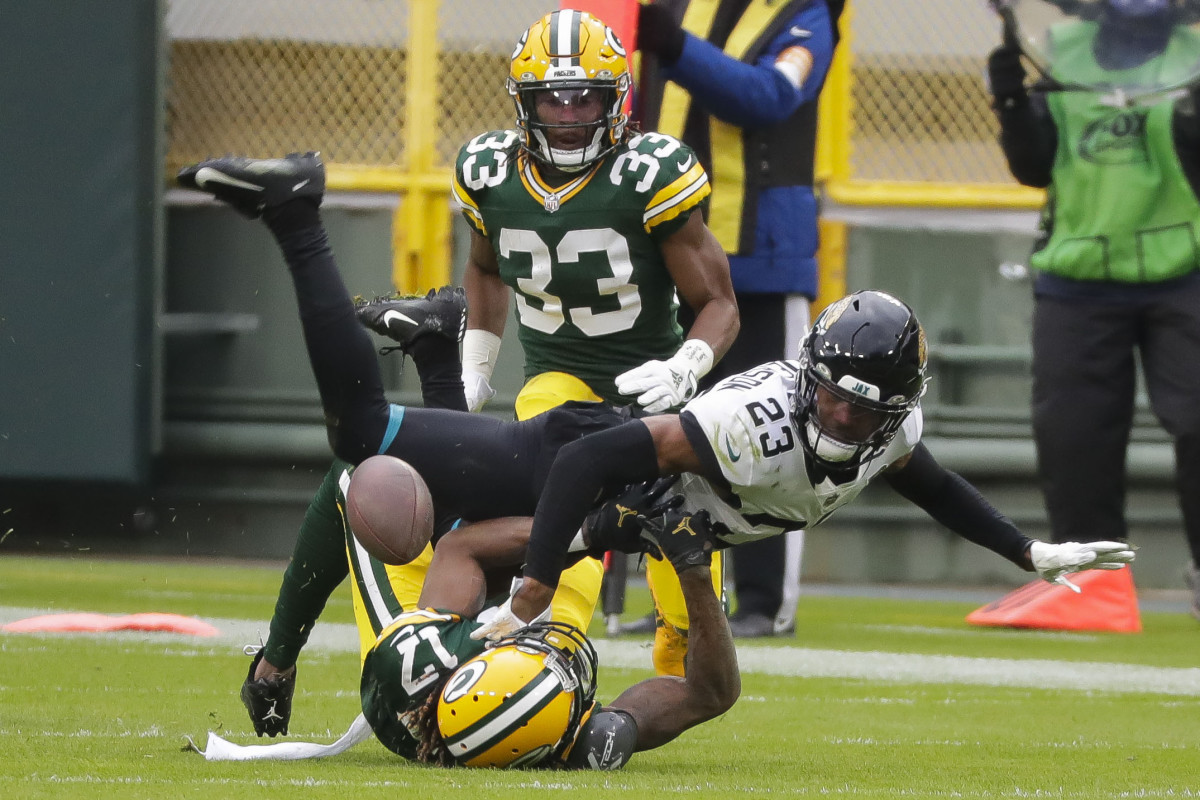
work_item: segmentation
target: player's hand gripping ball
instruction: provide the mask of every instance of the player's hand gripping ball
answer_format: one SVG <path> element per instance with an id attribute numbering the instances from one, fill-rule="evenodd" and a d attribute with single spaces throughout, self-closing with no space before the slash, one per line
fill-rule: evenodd
<path id="1" fill-rule="evenodd" d="M 417 471 L 403 460 L 388 455 L 376 455 L 365 460 L 352 472 L 346 495 L 346 514 L 352 533 L 369 554 L 386 564 L 397 565 L 407 564 L 419 556 L 432 536 L 434 523 L 433 501 L 425 481 Z"/>

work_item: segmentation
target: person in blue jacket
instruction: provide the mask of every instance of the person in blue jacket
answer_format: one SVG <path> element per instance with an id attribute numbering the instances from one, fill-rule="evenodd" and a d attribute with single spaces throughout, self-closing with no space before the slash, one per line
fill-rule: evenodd
<path id="1" fill-rule="evenodd" d="M 818 204 L 813 190 L 818 101 L 838 38 L 837 25 L 845 0 L 722 0 L 716 3 L 658 0 L 639 8 L 638 46 L 644 57 L 637 104 L 643 128 L 674 135 L 694 149 L 711 179 L 712 191 L 708 223 L 728 255 L 743 327 L 730 350 L 706 380 L 705 386 L 769 360 L 794 357 L 797 344 L 809 325 L 809 304 L 817 293 Z M 766 636 L 794 630 L 803 531 L 736 548 L 732 557 L 737 609 L 729 622 L 736 637 Z M 656 666 L 666 638 L 687 636 L 663 602 L 661 567 L 651 562 L 647 574 L 660 608 L 656 641 Z"/>

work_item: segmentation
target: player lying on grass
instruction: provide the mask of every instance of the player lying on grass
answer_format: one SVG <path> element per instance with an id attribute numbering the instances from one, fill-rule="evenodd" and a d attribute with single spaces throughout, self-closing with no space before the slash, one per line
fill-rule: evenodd
<path id="1" fill-rule="evenodd" d="M 363 715 L 336 747 L 291 743 L 241 749 L 210 733 L 206 757 L 213 761 L 334 755 L 365 737 L 366 725 L 387 748 L 410 760 L 447 766 L 505 767 L 532 766 L 614 770 L 626 764 L 632 753 L 661 746 L 687 729 L 724 713 L 735 701 L 741 688 L 735 650 L 722 607 L 709 583 L 708 572 L 714 540 L 704 512 L 694 515 L 665 506 L 662 513 L 640 518 L 640 543 L 655 556 L 669 560 L 678 574 L 693 628 L 686 678 L 660 676 L 636 683 L 603 708 L 595 700 L 597 658 L 592 644 L 578 628 L 562 622 L 535 623 L 493 643 L 472 636 L 483 624 L 471 618 L 483 608 L 490 587 L 522 560 L 532 519 L 506 518 L 471 524 L 446 534 L 436 548 L 419 601 L 420 609 L 403 613 L 383 628 L 371 626 L 374 641 L 363 663 L 360 694 Z"/>
<path id="2" fill-rule="evenodd" d="M 773 362 L 725 380 L 677 413 L 636 419 L 606 404 L 574 403 L 516 423 L 439 409 L 407 409 L 387 404 L 372 343 L 355 319 L 354 306 L 342 282 L 319 215 L 325 168 L 312 153 L 269 160 L 222 158 L 187 167 L 178 175 L 182 186 L 204 190 L 250 217 L 262 215 L 284 254 L 295 287 L 303 330 L 335 454 L 353 463 L 380 452 L 408 460 L 425 478 L 438 510 L 468 520 L 535 514 L 523 584 L 496 620 L 473 635 L 501 636 L 545 614 L 568 553 L 590 508 L 599 498 L 633 484 L 676 473 L 688 508 L 709 510 L 721 545 L 816 525 L 853 499 L 877 476 L 950 529 L 1050 581 L 1065 581 L 1063 574 L 1093 568 L 1117 569 L 1135 555 L 1123 542 L 1049 544 L 1027 538 L 962 478 L 941 466 L 920 442 L 926 361 L 924 332 L 910 308 L 887 293 L 856 292 L 824 310 L 801 345 L 800 360 Z"/>

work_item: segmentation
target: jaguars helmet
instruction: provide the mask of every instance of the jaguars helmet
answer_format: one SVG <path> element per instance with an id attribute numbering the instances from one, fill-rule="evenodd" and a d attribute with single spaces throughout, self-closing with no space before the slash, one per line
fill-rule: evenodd
<path id="1" fill-rule="evenodd" d="M 910 307 L 882 291 L 859 291 L 834 303 L 821 313 L 800 346 L 800 381 L 797 389 L 795 410 L 802 447 L 821 468 L 836 471 L 854 469 L 882 454 L 919 401 L 926 387 L 926 342 L 923 329 Z"/>
<path id="2" fill-rule="evenodd" d="M 594 705 L 597 658 L 594 647 L 578 629 L 559 621 L 531 625 L 495 642 L 488 650 L 460 666 L 444 685 L 438 701 L 437 723 L 444 747 L 458 764 L 476 767 L 524 767 L 561 759 L 563 753 L 574 741 L 584 716 Z"/>
<path id="3" fill-rule="evenodd" d="M 564 9 L 549 14 L 535 23 L 521 36 L 511 57 L 507 89 L 515 104 L 523 150 L 539 161 L 564 171 L 579 171 L 596 162 L 624 140 L 628 119 L 625 109 L 632 82 L 625 50 L 614 32 L 595 16 L 583 11 Z M 554 148 L 545 132 L 554 127 L 581 127 L 578 123 L 555 125 L 538 119 L 536 97 L 543 91 L 562 92 L 600 92 L 604 111 L 603 118 L 595 122 L 590 138 L 582 148 L 570 150 Z"/>

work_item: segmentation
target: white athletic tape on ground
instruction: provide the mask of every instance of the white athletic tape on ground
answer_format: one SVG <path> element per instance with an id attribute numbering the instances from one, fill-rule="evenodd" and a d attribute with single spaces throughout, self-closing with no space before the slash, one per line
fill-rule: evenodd
<path id="1" fill-rule="evenodd" d="M 793 677 L 854 679 L 923 684 L 961 684 L 1083 691 L 1101 691 L 1200 696 L 1200 668 L 1172 668 L 1100 662 L 1074 662 L 1050 660 L 981 658 L 860 651 L 825 650 L 796 647 L 740 647 L 737 658 L 742 672 Z M 648 670 L 652 661 L 649 641 L 598 639 L 594 640 L 602 666 Z M 247 642 L 256 642 L 268 632 L 269 623 L 244 620 L 204 618 L 220 630 L 219 637 L 191 640 L 210 648 L 224 644 L 239 650 Z M 308 649 L 355 653 L 360 646 L 355 626 L 349 624 L 317 623 L 308 644 Z M 0 606 L 0 624 L 48 612 L 44 609 L 25 609 Z M 178 634 L 118 633 L 102 635 L 136 639 L 179 640 Z"/>

